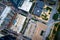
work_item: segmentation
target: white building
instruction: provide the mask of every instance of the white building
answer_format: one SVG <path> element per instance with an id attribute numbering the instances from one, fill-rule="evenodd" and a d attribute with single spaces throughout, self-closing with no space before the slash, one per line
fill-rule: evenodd
<path id="1" fill-rule="evenodd" d="M 33 3 L 31 2 L 28 1 L 30 0 L 25 0 L 21 7 L 18 7 L 18 8 L 27 12 L 29 12 L 31 8 Z"/>
<path id="2" fill-rule="evenodd" d="M 16 12 L 12 11 L 11 7 L 3 5 L 4 4 L 0 4 L 0 30 L 1 30 L 8 26 L 10 22 L 11 22 L 13 17 L 14 17 L 15 13 Z"/>
<path id="3" fill-rule="evenodd" d="M 2 4 L 0 4 L 0 28 L 5 25 L 3 25 L 3 24 L 5 20 L 5 19 L 11 10 L 11 8 Z M 6 24 L 7 24 L 7 23 L 6 22 Z"/>
<path id="4" fill-rule="evenodd" d="M 16 19 L 12 20 L 14 21 L 13 24 L 10 29 L 18 33 L 20 33 L 21 29 L 22 30 L 24 23 L 26 19 L 26 17 L 19 14 L 17 14 Z"/>

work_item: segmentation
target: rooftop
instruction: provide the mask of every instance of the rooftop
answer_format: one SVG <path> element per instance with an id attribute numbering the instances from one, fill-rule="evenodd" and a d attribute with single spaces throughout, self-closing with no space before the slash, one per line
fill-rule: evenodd
<path id="1" fill-rule="evenodd" d="M 9 29 L 13 29 L 11 30 L 18 32 L 16 33 L 20 33 L 21 29 L 22 30 L 24 23 L 26 19 L 26 17 L 19 14 L 18 13 L 15 20 L 13 20 L 13 24 L 11 28 Z"/>
<path id="2" fill-rule="evenodd" d="M 29 21 L 28 25 L 24 34 L 24 36 L 26 36 L 30 38 L 32 38 L 34 30 L 35 30 L 36 26 L 36 24 L 34 20 L 30 20 L 32 21 Z"/>
<path id="3" fill-rule="evenodd" d="M 1 4 L 0 8 L 2 8 L 0 9 L 1 13 L 0 13 L 1 15 L 0 15 L 0 26 L 3 22 L 6 17 L 11 10 L 11 8 L 7 6 L 4 6 L 3 4 Z M 2 10 L 1 10 L 2 9 Z"/>
<path id="4" fill-rule="evenodd" d="M 37 26 L 33 35 L 32 40 L 43 40 L 44 32 L 46 31 L 47 27 L 45 24 L 38 22 L 37 21 Z"/>
<path id="5" fill-rule="evenodd" d="M 37 21 L 31 20 L 30 20 L 28 24 L 28 28 L 27 26 L 25 33 L 24 32 L 24 36 L 26 36 L 32 39 L 33 40 L 42 40 L 43 38 L 44 33 L 46 30 L 47 26 L 44 24 Z M 43 33 L 40 32 L 44 31 L 43 32 Z"/>
<path id="6" fill-rule="evenodd" d="M 44 2 L 40 1 L 37 1 L 33 11 L 33 14 L 37 16 L 41 16 L 40 15 L 44 6 Z"/>
<path id="7" fill-rule="evenodd" d="M 25 11 L 29 12 L 32 5 L 32 2 L 26 1 L 25 0 L 21 7 L 19 6 L 18 8 Z"/>

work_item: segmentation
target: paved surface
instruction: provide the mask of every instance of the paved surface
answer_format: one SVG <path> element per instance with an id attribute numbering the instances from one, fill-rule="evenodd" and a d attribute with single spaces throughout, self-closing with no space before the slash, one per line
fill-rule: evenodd
<path id="1" fill-rule="evenodd" d="M 48 27 L 44 36 L 44 40 L 45 40 L 45 36 L 46 38 L 49 34 L 51 29 L 51 27 L 54 23 L 55 21 L 52 19 L 53 15 L 58 11 L 56 9 L 57 5 L 57 3 L 54 7 L 53 5 L 53 9 L 51 13 L 50 18 L 47 24 Z"/>

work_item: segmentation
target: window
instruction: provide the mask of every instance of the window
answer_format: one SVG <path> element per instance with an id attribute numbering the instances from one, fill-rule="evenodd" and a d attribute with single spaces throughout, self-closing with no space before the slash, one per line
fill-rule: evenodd
<path id="1" fill-rule="evenodd" d="M 1 25 L 1 26 L 5 26 L 5 20 Z"/>
<path id="2" fill-rule="evenodd" d="M 10 15 L 13 17 L 14 15 L 11 11 Z"/>
<path id="3" fill-rule="evenodd" d="M 21 7 L 23 3 L 23 1 L 20 1 L 18 5 L 18 8 L 20 6 Z"/>
<path id="4" fill-rule="evenodd" d="M 13 20 L 13 24 L 14 24 L 18 21 L 15 20 Z"/>
<path id="5" fill-rule="evenodd" d="M 14 3 L 17 4 L 17 1 L 19 0 L 13 0 Z"/>
<path id="6" fill-rule="evenodd" d="M 11 21 L 10 20 L 9 18 L 5 18 L 4 20 L 7 24 Z"/>
<path id="7" fill-rule="evenodd" d="M 12 11 L 10 11 L 9 16 L 13 17 L 14 16 L 14 12 Z"/>
<path id="8" fill-rule="evenodd" d="M 40 34 L 42 37 L 45 31 L 42 30 Z"/>
<path id="9" fill-rule="evenodd" d="M 1 21 L 1 17 L 0 19 Z"/>

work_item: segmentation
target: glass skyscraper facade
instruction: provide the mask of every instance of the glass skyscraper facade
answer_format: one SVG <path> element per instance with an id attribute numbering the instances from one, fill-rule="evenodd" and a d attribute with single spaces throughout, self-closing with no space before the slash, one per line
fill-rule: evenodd
<path id="1" fill-rule="evenodd" d="M 11 3 L 16 7 L 22 6 L 22 5 L 24 1 L 25 0 L 10 0 Z"/>

